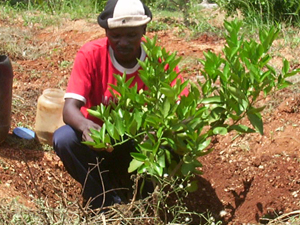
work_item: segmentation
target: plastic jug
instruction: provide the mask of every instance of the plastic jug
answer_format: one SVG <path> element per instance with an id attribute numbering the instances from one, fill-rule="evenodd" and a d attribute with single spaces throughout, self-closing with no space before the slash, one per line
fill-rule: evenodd
<path id="1" fill-rule="evenodd" d="M 42 95 L 38 99 L 36 116 L 35 125 L 35 130 L 37 139 L 42 143 L 52 145 L 52 140 L 54 131 L 60 127 L 65 124 L 64 123 L 62 118 L 62 114 L 64 102 L 64 91 L 59 89 L 54 88 L 50 88 L 44 90 Z"/>
<path id="2" fill-rule="evenodd" d="M 12 66 L 10 61 L 8 57 L 4 55 L 0 55 L 0 143 L 2 143 L 6 138 L 10 129 L 11 123 L 11 114 L 12 94 L 13 72 Z"/>

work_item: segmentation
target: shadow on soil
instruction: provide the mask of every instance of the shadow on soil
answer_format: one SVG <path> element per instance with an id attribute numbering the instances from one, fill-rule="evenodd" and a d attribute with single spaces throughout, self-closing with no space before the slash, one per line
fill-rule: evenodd
<path id="1" fill-rule="evenodd" d="M 196 211 L 204 214 L 204 218 L 209 218 L 213 217 L 215 220 L 215 222 L 222 221 L 222 224 L 229 224 L 234 218 L 236 210 L 244 203 L 252 183 L 253 179 L 248 180 L 250 181 L 243 181 L 243 186 L 244 186 L 243 190 L 239 193 L 232 191 L 232 195 L 234 196 L 235 202 L 235 206 L 231 205 L 232 204 L 225 205 L 221 202 L 210 182 L 203 178 L 202 176 L 197 177 L 199 190 L 195 192 L 190 194 L 187 200 L 187 204 L 188 208 L 192 211 Z M 221 212 L 225 210 L 225 208 L 231 212 L 224 215 L 223 216 Z M 195 224 L 203 224 L 203 221 L 199 221 L 195 218 Z M 259 221 L 259 218 L 256 220 Z"/>
<path id="2" fill-rule="evenodd" d="M 210 182 L 200 176 L 196 177 L 196 179 L 198 182 L 198 190 L 195 192 L 189 194 L 186 204 L 190 211 L 195 211 L 199 213 L 203 213 L 203 216 L 208 219 L 209 218 L 213 217 L 216 221 L 220 221 L 223 219 L 220 217 L 220 213 L 224 208 L 224 207 L 217 195 L 214 188 L 212 187 Z M 206 221 L 200 221 L 199 218 L 193 218 L 193 224 L 205 224 Z"/>
<path id="3" fill-rule="evenodd" d="M 40 143 L 35 139 L 28 140 L 19 138 L 12 134 L 9 134 L 3 143 L 0 144 L 0 156 L 4 158 L 7 158 L 13 160 L 22 160 L 26 162 L 27 160 L 31 160 L 35 161 L 40 159 L 43 158 L 45 152 Z"/>

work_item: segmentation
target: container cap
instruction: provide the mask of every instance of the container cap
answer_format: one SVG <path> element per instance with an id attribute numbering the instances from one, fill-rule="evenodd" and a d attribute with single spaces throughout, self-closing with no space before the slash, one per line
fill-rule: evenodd
<path id="1" fill-rule="evenodd" d="M 35 132 L 27 128 L 22 127 L 18 127 L 13 130 L 13 134 L 20 138 L 30 140 L 30 139 L 34 139 L 35 137 Z"/>

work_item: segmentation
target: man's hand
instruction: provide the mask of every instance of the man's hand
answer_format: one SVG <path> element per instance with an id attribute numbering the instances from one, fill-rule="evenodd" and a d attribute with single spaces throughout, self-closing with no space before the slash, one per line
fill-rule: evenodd
<path id="1" fill-rule="evenodd" d="M 85 123 L 85 124 L 82 129 L 82 141 L 89 141 L 93 142 L 93 138 L 92 140 L 90 133 L 91 135 L 91 131 L 89 130 L 93 129 L 99 131 L 100 131 L 101 128 L 102 127 L 90 120 L 86 120 Z"/>
<path id="2" fill-rule="evenodd" d="M 86 127 L 83 131 L 82 136 L 82 140 L 85 141 L 89 141 L 93 142 L 93 138 L 92 140 L 90 133 L 91 135 L 90 129 L 92 129 L 100 131 L 101 128 L 102 127 L 97 124 L 96 124 L 89 120 L 89 122 L 88 122 Z M 111 146 L 111 145 L 107 143 L 107 148 L 95 148 L 91 147 L 93 150 L 98 151 L 103 151 L 112 152 L 113 150 L 113 146 Z"/>
<path id="3" fill-rule="evenodd" d="M 89 141 L 93 142 L 93 140 L 91 137 L 91 132 L 90 130 L 92 129 L 100 131 L 101 127 L 101 126 L 88 119 L 84 117 L 80 110 L 80 109 L 84 104 L 83 102 L 75 99 L 65 99 L 65 103 L 63 113 L 64 123 L 68 124 L 78 131 L 82 132 L 82 141 Z M 108 148 L 100 149 L 92 148 L 93 150 L 98 151 L 102 151 L 107 150 L 105 151 L 112 152 L 114 148 L 110 145 L 106 147 Z"/>
<path id="4" fill-rule="evenodd" d="M 89 120 L 88 120 L 86 124 L 86 126 L 82 133 L 82 140 L 85 141 L 89 141 L 93 142 L 93 138 L 92 140 L 90 133 L 91 135 L 90 129 L 92 129 L 100 131 L 101 128 L 102 127 L 97 124 Z M 105 148 L 94 148 L 92 147 L 93 150 L 98 151 L 103 151 L 112 152 L 114 150 L 112 145 L 111 147 L 111 145 L 107 143 L 107 147 Z"/>

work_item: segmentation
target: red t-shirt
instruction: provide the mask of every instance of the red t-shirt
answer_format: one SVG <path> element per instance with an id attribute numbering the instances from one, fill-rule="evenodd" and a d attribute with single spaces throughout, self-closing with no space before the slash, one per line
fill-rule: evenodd
<path id="1" fill-rule="evenodd" d="M 107 38 L 102 38 L 85 44 L 78 52 L 76 56 L 66 92 L 65 98 L 71 98 L 79 100 L 85 103 L 81 110 L 81 111 L 85 117 L 92 120 L 97 123 L 101 124 L 101 121 L 94 117 L 89 115 L 86 109 L 102 104 L 107 105 L 113 99 L 109 89 L 111 89 L 110 84 L 117 84 L 114 74 L 123 75 L 125 71 L 128 79 L 134 76 L 133 85 L 137 82 L 138 90 L 147 88 L 137 74 L 140 67 L 139 63 L 133 68 L 125 68 L 119 64 L 114 57 L 112 49 L 109 46 Z M 142 53 L 140 57 L 140 61 L 144 61 L 146 54 L 142 47 Z"/>

